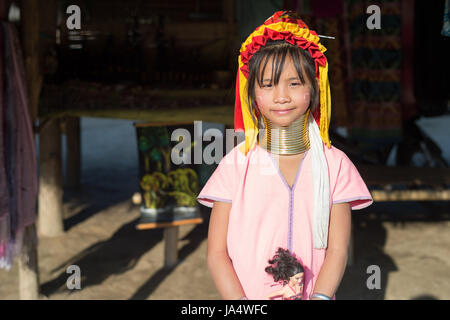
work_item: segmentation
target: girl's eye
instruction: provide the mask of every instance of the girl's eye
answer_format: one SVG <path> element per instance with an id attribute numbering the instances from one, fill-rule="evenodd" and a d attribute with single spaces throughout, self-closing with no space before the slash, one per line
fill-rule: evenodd
<path id="1" fill-rule="evenodd" d="M 272 84 L 263 84 L 263 86 L 261 87 L 266 88 L 271 88 L 272 86 Z"/>
<path id="2" fill-rule="evenodd" d="M 293 86 L 298 86 L 302 84 L 299 82 L 294 82 L 290 84 Z"/>

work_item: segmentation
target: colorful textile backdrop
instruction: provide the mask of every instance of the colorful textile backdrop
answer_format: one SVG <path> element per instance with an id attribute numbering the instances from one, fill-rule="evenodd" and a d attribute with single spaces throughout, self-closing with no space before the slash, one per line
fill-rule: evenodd
<path id="1" fill-rule="evenodd" d="M 351 136 L 357 138 L 363 149 L 375 149 L 401 141 L 402 136 L 402 116 L 401 93 L 402 44 L 401 31 L 402 27 L 401 10 L 401 1 L 391 1 L 385 0 L 373 2 L 372 1 L 346 0 L 346 6 L 349 26 L 351 63 L 351 84 L 350 104 L 352 120 Z M 371 5 L 378 5 L 381 10 L 381 29 L 369 30 L 366 24 L 369 17 L 365 10 Z"/>

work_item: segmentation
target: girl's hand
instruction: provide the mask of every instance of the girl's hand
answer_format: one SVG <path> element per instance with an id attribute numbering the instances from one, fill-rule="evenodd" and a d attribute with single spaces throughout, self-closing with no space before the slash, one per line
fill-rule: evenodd
<path id="1" fill-rule="evenodd" d="M 339 203 L 332 205 L 330 217 L 328 241 L 328 247 L 326 251 L 325 259 L 317 278 L 313 292 L 319 292 L 332 298 L 339 286 L 346 268 L 347 261 L 348 247 L 350 238 L 351 226 L 351 212 L 349 203 Z"/>

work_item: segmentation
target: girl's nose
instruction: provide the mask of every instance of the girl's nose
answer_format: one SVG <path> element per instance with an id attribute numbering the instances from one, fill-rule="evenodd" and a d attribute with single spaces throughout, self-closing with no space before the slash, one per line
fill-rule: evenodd
<path id="1" fill-rule="evenodd" d="M 288 103 L 291 101 L 289 96 L 286 91 L 280 86 L 276 86 L 274 94 L 274 103 L 280 103 L 278 104 Z"/>

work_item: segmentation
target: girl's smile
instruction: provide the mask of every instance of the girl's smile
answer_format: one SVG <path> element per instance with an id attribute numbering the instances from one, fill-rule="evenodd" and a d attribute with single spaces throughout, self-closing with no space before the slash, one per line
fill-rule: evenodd
<path id="1" fill-rule="evenodd" d="M 272 111 L 278 115 L 286 115 L 288 114 L 296 108 L 290 108 L 288 109 L 272 110 Z"/>

